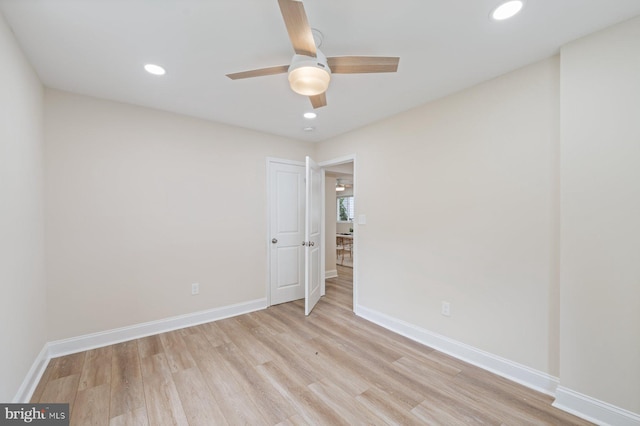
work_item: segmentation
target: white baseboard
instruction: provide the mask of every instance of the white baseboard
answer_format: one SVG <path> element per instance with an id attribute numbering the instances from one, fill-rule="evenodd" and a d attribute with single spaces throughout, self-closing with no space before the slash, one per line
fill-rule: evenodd
<path id="1" fill-rule="evenodd" d="M 52 342 L 48 342 L 49 354 L 51 358 L 92 349 L 165 332 L 231 317 L 267 308 L 267 302 L 265 298 L 242 303 L 212 309 L 129 326 Z"/>
<path id="2" fill-rule="evenodd" d="M 559 383 L 559 379 L 548 374 L 517 363 L 432 332 L 409 323 L 365 307 L 358 305 L 355 310 L 356 314 L 383 327 L 430 347 L 464 361 L 543 393 L 553 396 Z"/>
<path id="3" fill-rule="evenodd" d="M 12 403 L 28 403 L 40 380 L 48 364 L 50 358 L 48 355 L 48 347 L 46 343 L 40 352 L 37 356 L 14 398 Z"/>
<path id="4" fill-rule="evenodd" d="M 264 298 L 246 302 L 212 309 L 129 326 L 46 343 L 23 382 L 18 392 L 14 398 L 14 402 L 28 403 L 50 359 L 57 357 L 119 343 L 130 340 L 201 324 L 236 316 L 264 309 L 267 307 L 267 300 Z"/>
<path id="5" fill-rule="evenodd" d="M 338 273 L 337 270 L 328 270 L 326 271 L 325 272 L 325 279 L 333 278 L 338 277 Z"/>
<path id="6" fill-rule="evenodd" d="M 559 386 L 556 392 L 556 397 L 553 406 L 599 425 L 626 426 L 640 426 L 640 415 L 620 408 L 561 386 Z"/>

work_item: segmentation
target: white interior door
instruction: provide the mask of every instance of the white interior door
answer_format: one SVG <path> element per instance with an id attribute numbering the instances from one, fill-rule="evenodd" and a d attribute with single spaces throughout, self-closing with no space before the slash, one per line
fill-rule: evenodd
<path id="1" fill-rule="evenodd" d="M 270 236 L 270 304 L 273 305 L 300 299 L 305 297 L 304 277 L 305 259 L 304 248 L 301 243 L 305 237 L 305 166 L 298 164 L 286 163 L 271 161 L 269 165 L 269 175 Z"/>
<path id="2" fill-rule="evenodd" d="M 305 233 L 304 244 L 305 258 L 305 315 L 309 315 L 311 311 L 321 297 L 321 236 L 323 231 L 322 214 L 322 176 L 320 167 L 309 157 L 306 157 L 306 186 Z"/>

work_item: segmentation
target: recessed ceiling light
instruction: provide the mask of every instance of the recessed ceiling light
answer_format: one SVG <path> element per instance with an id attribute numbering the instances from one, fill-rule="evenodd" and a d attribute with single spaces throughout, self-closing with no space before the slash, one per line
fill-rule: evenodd
<path id="1" fill-rule="evenodd" d="M 493 10 L 491 17 L 495 20 L 499 21 L 508 19 L 514 16 L 521 11 L 525 3 L 521 0 L 512 0 L 503 3 Z"/>
<path id="2" fill-rule="evenodd" d="M 303 130 L 306 132 L 312 132 L 316 129 L 313 127 L 305 127 Z"/>
<path id="3" fill-rule="evenodd" d="M 304 117 L 308 119 L 313 119 L 317 117 L 317 114 L 313 112 L 306 112 L 305 114 L 304 112 Z"/>
<path id="4" fill-rule="evenodd" d="M 145 64 L 144 69 L 149 73 L 155 75 L 164 75 L 166 72 L 164 68 L 158 65 L 152 64 Z"/>

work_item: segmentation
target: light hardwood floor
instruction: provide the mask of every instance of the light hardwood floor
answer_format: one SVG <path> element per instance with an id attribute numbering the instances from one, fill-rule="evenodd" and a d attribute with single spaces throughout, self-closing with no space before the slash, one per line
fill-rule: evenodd
<path id="1" fill-rule="evenodd" d="M 355 316 L 352 312 L 352 269 L 339 267 L 339 277 L 327 281 L 327 292 L 310 316 L 305 318 L 301 301 L 279 305 L 254 313 L 53 359 L 47 368 L 32 398 L 32 402 L 69 402 L 72 425 L 194 425 L 243 424 L 260 425 L 337 424 L 520 425 L 585 425 L 589 423 L 551 407 L 552 398 L 533 391 L 404 338 Z"/>

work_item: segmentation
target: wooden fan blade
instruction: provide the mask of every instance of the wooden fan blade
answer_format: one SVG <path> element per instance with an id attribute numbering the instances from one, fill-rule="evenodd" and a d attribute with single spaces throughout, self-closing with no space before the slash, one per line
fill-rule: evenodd
<path id="1" fill-rule="evenodd" d="M 263 76 L 285 73 L 288 71 L 289 65 L 280 65 L 282 66 L 277 66 L 241 72 L 229 74 L 225 75 L 233 80 Z"/>
<path id="2" fill-rule="evenodd" d="M 400 57 L 379 57 L 357 56 L 345 56 L 343 57 L 331 57 L 327 58 L 327 62 L 332 73 L 350 74 L 357 73 L 373 73 L 396 72 L 398 67 Z"/>
<path id="3" fill-rule="evenodd" d="M 304 7 L 302 2 L 297 0 L 278 0 L 281 12 L 294 50 L 297 54 L 316 57 L 316 47 L 312 32 L 308 22 Z"/>
<path id="4" fill-rule="evenodd" d="M 311 102 L 313 108 L 316 109 L 327 105 L 326 95 L 326 91 L 321 94 L 313 96 L 309 96 L 309 98 Z"/>

